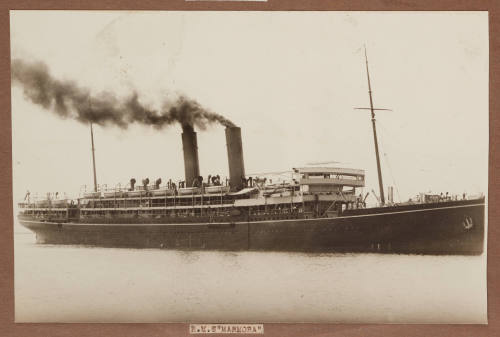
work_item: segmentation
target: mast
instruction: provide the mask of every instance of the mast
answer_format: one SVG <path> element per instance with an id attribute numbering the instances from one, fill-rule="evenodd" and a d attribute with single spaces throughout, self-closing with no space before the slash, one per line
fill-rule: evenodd
<path id="1" fill-rule="evenodd" d="M 368 64 L 367 54 L 365 45 L 365 55 L 366 67 L 368 86 L 368 90 L 370 101 L 370 105 L 371 117 L 373 132 L 375 148 L 376 160 L 377 164 L 378 178 L 381 204 L 383 205 L 385 204 L 385 200 L 383 184 L 381 168 L 379 154 L 378 143 L 376 129 L 375 108 L 374 110 L 373 104 L 372 93 L 370 79 Z"/>
<path id="2" fill-rule="evenodd" d="M 97 192 L 97 182 L 96 173 L 95 154 L 94 142 L 93 129 L 93 125 L 91 121 L 90 124 L 90 128 L 91 142 L 92 160 L 93 170 L 94 188 L 94 192 Z M 89 100 L 89 110 L 92 111 L 91 100 L 90 94 L 88 98 Z"/>
<path id="3" fill-rule="evenodd" d="M 94 192 L 97 192 L 97 184 L 96 173 L 95 154 L 94 142 L 93 131 L 93 127 L 91 122 L 90 125 L 91 140 L 92 150 L 92 159 L 93 169 L 94 187 Z"/>

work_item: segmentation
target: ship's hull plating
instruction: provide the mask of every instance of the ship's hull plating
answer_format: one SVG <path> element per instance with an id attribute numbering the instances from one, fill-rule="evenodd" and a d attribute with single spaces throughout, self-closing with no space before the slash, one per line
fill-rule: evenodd
<path id="1" fill-rule="evenodd" d="M 38 243 L 86 245 L 106 247 L 123 247 L 204 250 L 233 250 L 308 252 L 374 252 L 430 254 L 470 254 L 475 255 L 483 253 L 484 235 L 484 201 L 452 202 L 425 206 L 419 205 L 354 211 L 348 211 L 341 217 L 320 219 L 300 219 L 226 222 L 222 223 L 174 223 L 164 224 L 157 220 L 158 223 L 96 224 L 46 222 L 38 220 L 19 219 L 22 224 L 36 233 Z"/>

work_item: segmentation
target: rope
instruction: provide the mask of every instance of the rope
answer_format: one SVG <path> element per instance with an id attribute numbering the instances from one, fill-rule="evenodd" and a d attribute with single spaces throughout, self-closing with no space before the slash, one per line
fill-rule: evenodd
<path id="1" fill-rule="evenodd" d="M 389 168 L 389 172 L 394 186 L 396 190 L 399 201 L 401 203 L 401 199 L 398 187 L 393 174 L 392 168 L 389 162 L 389 159 L 386 152 L 384 150 L 383 155 L 384 153 L 384 158 L 388 168 Z M 380 132 L 380 135 L 384 137 L 380 137 L 379 141 L 381 144 L 383 149 L 385 149 L 385 142 L 381 139 L 384 139 L 385 135 L 387 132 L 386 128 L 378 121 L 378 125 L 382 127 L 380 129 L 384 132 Z"/>

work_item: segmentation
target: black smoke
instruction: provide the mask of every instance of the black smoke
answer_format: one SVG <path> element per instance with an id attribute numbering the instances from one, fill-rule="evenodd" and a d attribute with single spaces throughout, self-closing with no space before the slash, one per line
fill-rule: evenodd
<path id="1" fill-rule="evenodd" d="M 130 124 L 135 123 L 152 126 L 159 129 L 179 122 L 183 126 L 194 126 L 204 130 L 208 124 L 217 123 L 227 127 L 234 126 L 233 122 L 218 114 L 207 110 L 194 100 L 181 95 L 177 100 L 163 102 L 161 110 L 151 109 L 140 102 L 138 93 L 134 92 L 128 97 L 121 99 L 110 93 L 106 92 L 94 96 L 90 96 L 90 90 L 79 86 L 76 82 L 56 79 L 50 74 L 48 66 L 40 61 L 31 63 L 20 59 L 13 59 L 11 70 L 12 83 L 21 85 L 25 96 L 34 103 L 64 118 L 74 119 L 83 123 L 91 122 L 102 126 L 113 125 L 124 129 Z"/>

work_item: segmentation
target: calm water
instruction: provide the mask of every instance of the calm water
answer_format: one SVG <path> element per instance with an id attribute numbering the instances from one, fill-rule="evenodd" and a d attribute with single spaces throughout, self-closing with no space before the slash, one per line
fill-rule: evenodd
<path id="1" fill-rule="evenodd" d="M 290 321 L 313 322 L 463 322 L 480 323 L 486 320 L 486 279 L 484 257 L 449 257 L 361 254 L 297 254 L 254 252 L 225 253 L 219 252 L 187 252 L 156 250 L 92 248 L 75 246 L 36 245 L 34 235 L 15 225 L 15 274 L 16 322 L 172 322 L 176 321 L 207 322 L 281 322 Z"/>

